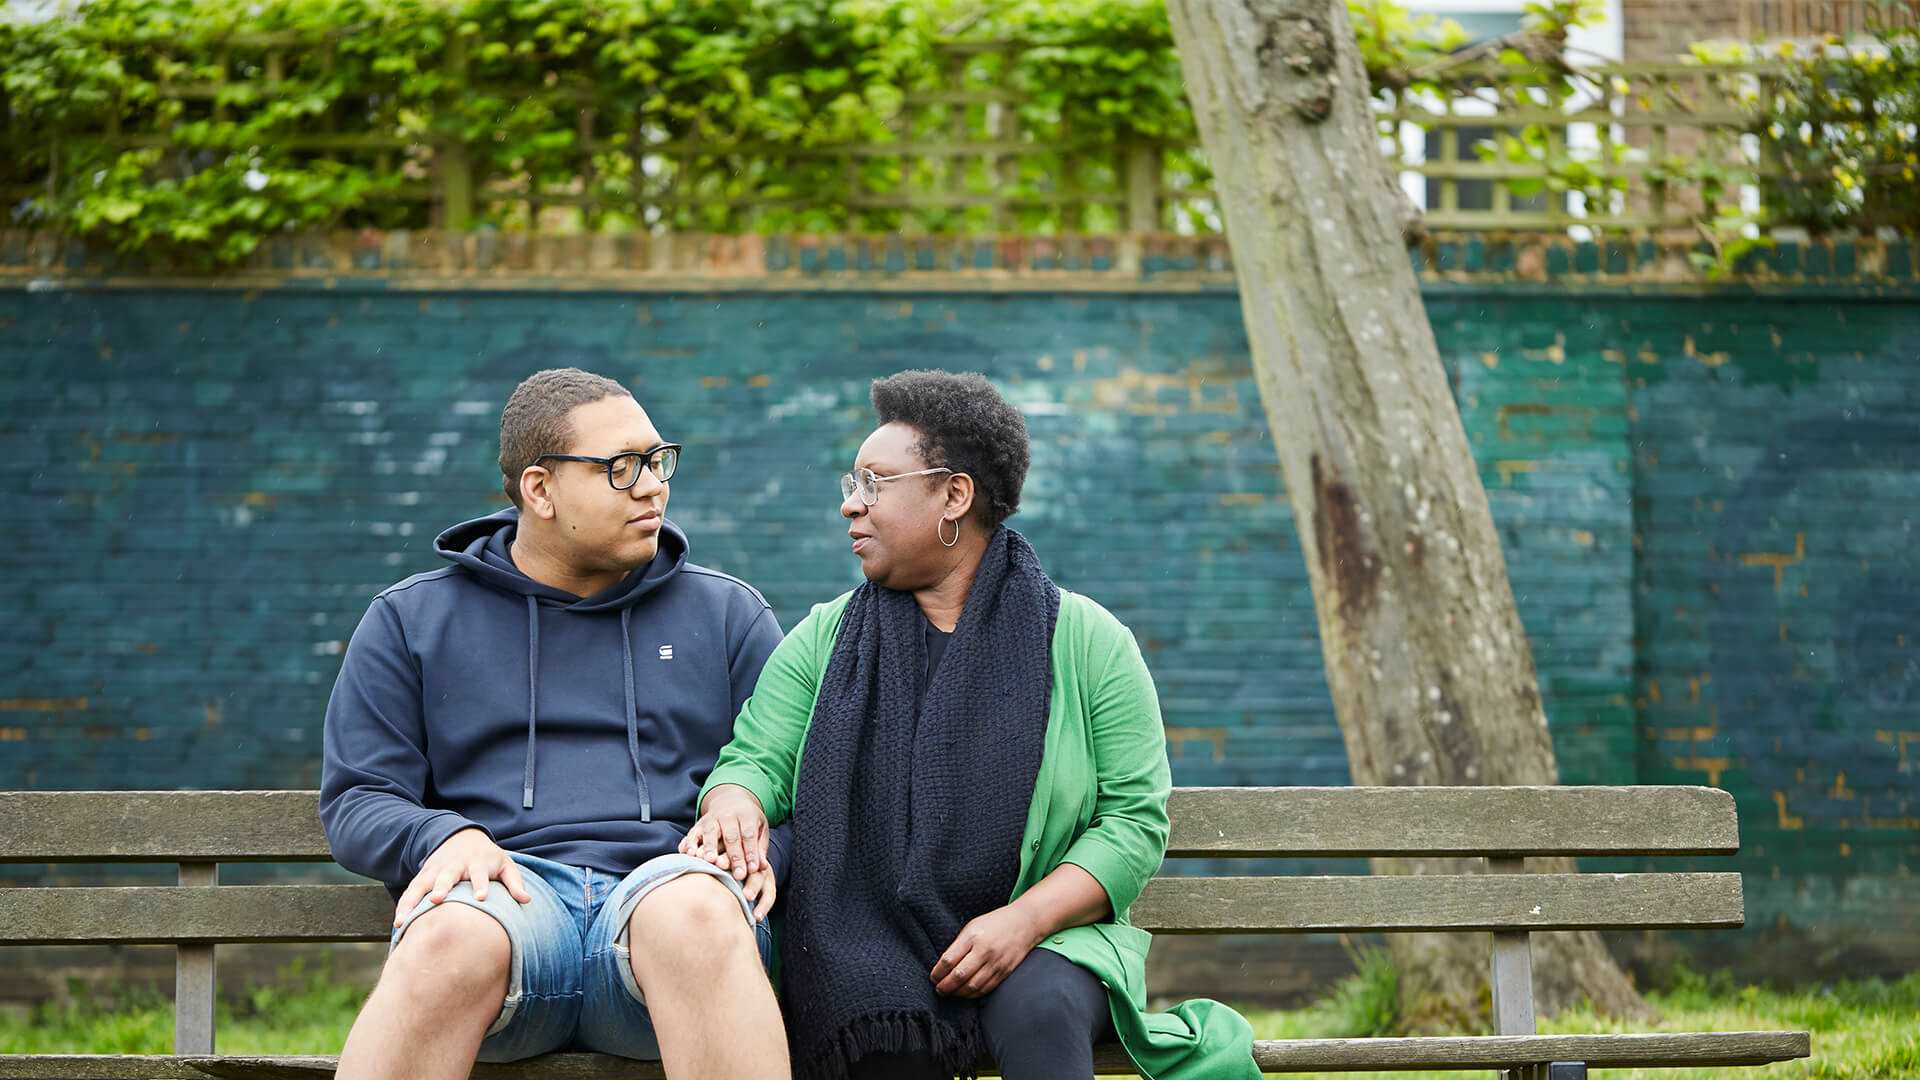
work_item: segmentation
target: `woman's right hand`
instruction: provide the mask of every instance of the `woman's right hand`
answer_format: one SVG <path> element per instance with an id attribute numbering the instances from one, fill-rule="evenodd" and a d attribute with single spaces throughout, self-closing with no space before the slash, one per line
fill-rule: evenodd
<path id="1" fill-rule="evenodd" d="M 702 814 L 678 846 L 681 853 L 703 858 L 717 866 L 728 869 L 737 880 L 745 882 L 749 875 L 765 868 L 769 839 L 767 819 L 757 797 L 740 785 L 722 784 L 711 790 L 704 801 Z"/>

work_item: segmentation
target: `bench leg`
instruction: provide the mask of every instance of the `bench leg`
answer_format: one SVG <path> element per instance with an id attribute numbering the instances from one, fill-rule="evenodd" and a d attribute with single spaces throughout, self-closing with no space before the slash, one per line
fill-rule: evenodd
<path id="1" fill-rule="evenodd" d="M 1577 1062 L 1556 1062 L 1529 1065 L 1503 1070 L 1501 1074 L 1502 1080 L 1587 1080 L 1587 1069 L 1585 1063 Z"/>

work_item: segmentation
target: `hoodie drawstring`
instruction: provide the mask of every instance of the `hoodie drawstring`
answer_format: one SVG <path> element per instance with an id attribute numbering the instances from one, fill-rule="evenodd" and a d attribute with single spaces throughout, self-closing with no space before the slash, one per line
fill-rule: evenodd
<path id="1" fill-rule="evenodd" d="M 637 700 L 630 634 L 630 610 L 622 607 L 620 614 L 623 650 L 624 688 L 627 739 L 630 757 L 635 772 L 641 823 L 651 823 L 650 794 L 641 765 L 637 719 Z M 527 727 L 527 742 L 523 783 L 523 810 L 534 807 L 536 755 L 539 654 L 539 613 L 537 599 L 527 595 L 529 658 L 529 697 Z"/>
<path id="2" fill-rule="evenodd" d="M 634 768 L 640 807 L 640 819 L 644 824 L 651 821 L 650 795 L 641 764 L 637 723 L 637 705 L 634 669 L 629 627 L 631 609 L 623 607 L 619 613 L 622 633 L 626 722 L 630 757 Z"/>
<path id="3" fill-rule="evenodd" d="M 527 724 L 527 741 L 523 782 L 523 809 L 530 809 L 534 806 L 537 701 L 538 696 L 539 648 L 539 622 L 538 605 L 535 597 L 528 595 L 526 599 L 528 615 L 529 665 L 529 702 Z"/>

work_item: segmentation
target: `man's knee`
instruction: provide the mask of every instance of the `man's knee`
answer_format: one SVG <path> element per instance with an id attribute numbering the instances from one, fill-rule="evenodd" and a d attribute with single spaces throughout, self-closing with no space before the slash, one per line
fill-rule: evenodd
<path id="1" fill-rule="evenodd" d="M 642 940 L 652 939 L 656 944 L 660 935 L 671 935 L 678 938 L 690 935 L 699 940 L 711 940 L 721 937 L 738 937 L 749 940 L 751 929 L 739 900 L 726 884 L 710 874 L 689 873 L 656 887 L 637 905 L 630 919 L 630 929 Z"/>
<path id="2" fill-rule="evenodd" d="M 511 944 L 503 927 L 490 915 L 461 903 L 448 903 L 415 917 L 390 955 L 382 979 L 398 979 L 417 984 L 410 989 L 465 1002 L 489 996 L 495 1008 L 504 997 L 511 964 Z"/>
<path id="3" fill-rule="evenodd" d="M 747 920 L 740 901 L 727 885 L 712 875 L 689 873 L 654 888 L 638 903 L 629 919 L 629 948 L 636 958 L 648 955 L 667 957 L 710 957 L 730 947 L 753 947 L 753 927 Z"/>

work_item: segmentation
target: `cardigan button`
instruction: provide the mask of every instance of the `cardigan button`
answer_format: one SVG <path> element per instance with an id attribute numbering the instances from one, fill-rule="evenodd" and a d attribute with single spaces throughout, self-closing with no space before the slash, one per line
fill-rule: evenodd
<path id="1" fill-rule="evenodd" d="M 1037 852 L 1040 847 L 1040 841 L 1036 839 L 1030 842 L 1030 849 Z"/>
<path id="2" fill-rule="evenodd" d="M 1060 936 L 1057 936 L 1052 939 L 1054 944 L 1064 944 L 1064 937 Z"/>

